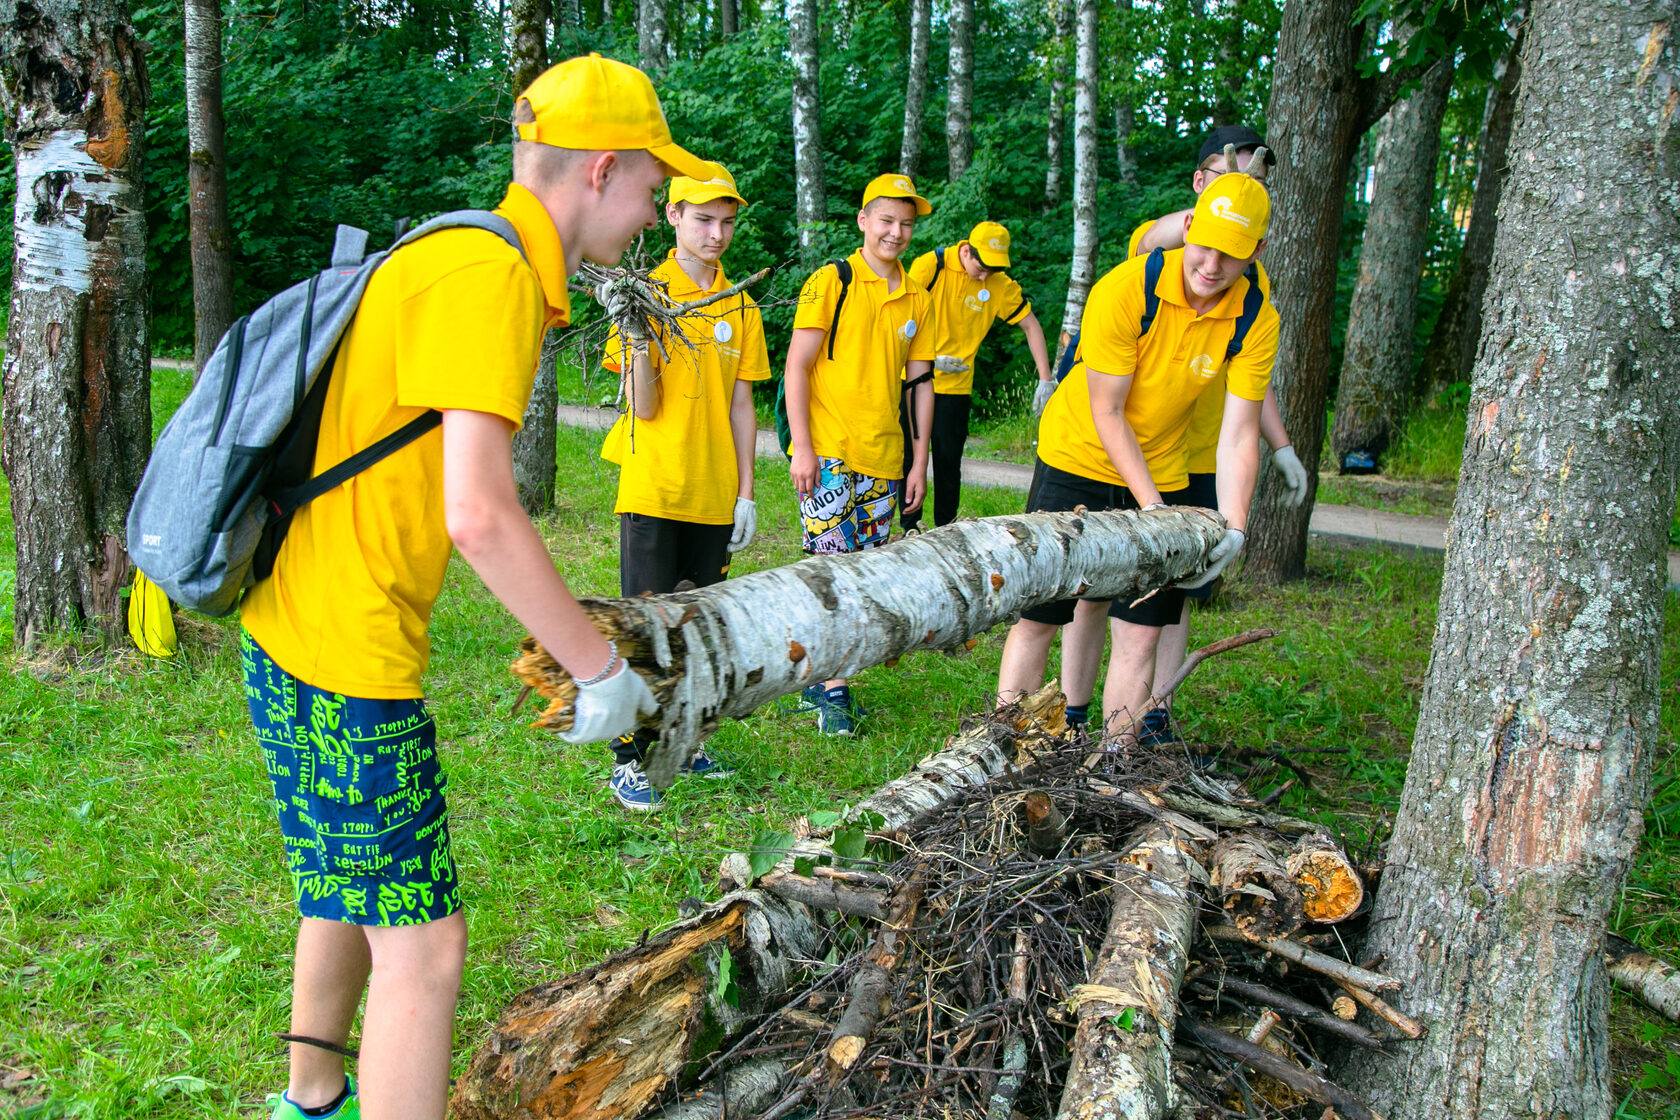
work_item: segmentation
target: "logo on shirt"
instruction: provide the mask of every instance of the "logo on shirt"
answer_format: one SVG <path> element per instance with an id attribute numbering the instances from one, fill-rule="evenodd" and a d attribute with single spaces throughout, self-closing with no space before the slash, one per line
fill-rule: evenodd
<path id="1" fill-rule="evenodd" d="M 987 302 L 991 299 L 992 294 L 989 289 L 982 289 L 975 295 L 979 302 L 983 304 Z"/>
<path id="2" fill-rule="evenodd" d="M 1212 357 L 1206 354 L 1199 354 L 1190 361 L 1190 371 L 1203 380 L 1210 380 L 1217 374 L 1217 368 Z"/>
<path id="3" fill-rule="evenodd" d="M 899 331 L 900 337 L 906 341 L 910 341 L 916 336 L 918 328 L 916 321 L 913 319 L 908 319 Z"/>
<path id="4" fill-rule="evenodd" d="M 715 322 L 712 333 L 717 342 L 726 343 L 731 340 L 733 333 L 731 325 L 727 320 L 720 319 Z"/>
<path id="5" fill-rule="evenodd" d="M 1250 226 L 1250 219 L 1246 216 L 1235 211 L 1232 202 L 1228 197 L 1222 196 L 1214 198 L 1209 205 L 1209 213 L 1215 217 L 1232 222 L 1246 228 Z"/>

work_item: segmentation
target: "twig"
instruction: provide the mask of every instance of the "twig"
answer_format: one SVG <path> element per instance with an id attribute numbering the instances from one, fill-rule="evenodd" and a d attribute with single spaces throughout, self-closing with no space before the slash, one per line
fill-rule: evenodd
<path id="1" fill-rule="evenodd" d="M 1367 989 L 1338 978 L 1338 983 L 1348 994 L 1378 1017 L 1392 1026 L 1408 1039 L 1416 1040 L 1425 1037 L 1426 1028 L 1416 1020 L 1395 1008 Z"/>
<path id="2" fill-rule="evenodd" d="M 1330 977 L 1340 983 L 1357 985 L 1366 989 L 1368 994 L 1371 989 L 1385 990 L 1398 989 L 1401 985 L 1399 980 L 1326 955 L 1288 938 L 1264 939 L 1255 938 L 1234 926 L 1221 925 L 1204 928 L 1209 939 L 1260 948 Z"/>
<path id="3" fill-rule="evenodd" d="M 1287 994 L 1257 983 L 1224 976 L 1218 980 L 1195 985 L 1198 990 L 1211 992 L 1216 998 L 1227 993 L 1254 1004 L 1271 1007 L 1285 1012 L 1310 1025 L 1339 1035 L 1361 1045 L 1380 1049 L 1384 1043 L 1383 1037 Z"/>
<path id="4" fill-rule="evenodd" d="M 1164 688 L 1156 688 L 1141 710 L 1123 726 L 1105 730 L 1104 739 L 1112 739 L 1131 732 L 1139 725 L 1149 711 L 1164 704 L 1202 662 L 1213 656 L 1262 640 L 1278 636 L 1282 632 L 1272 628 L 1257 628 L 1213 642 L 1188 654 L 1179 670 Z"/>
<path id="5" fill-rule="evenodd" d="M 1182 1020 L 1180 1030 L 1198 1045 L 1238 1059 L 1257 1071 L 1273 1077 L 1314 1100 L 1330 1106 L 1348 1120 L 1382 1120 L 1379 1116 L 1345 1089 L 1324 1078 L 1235 1035 L 1203 1025 L 1193 1020 Z"/>

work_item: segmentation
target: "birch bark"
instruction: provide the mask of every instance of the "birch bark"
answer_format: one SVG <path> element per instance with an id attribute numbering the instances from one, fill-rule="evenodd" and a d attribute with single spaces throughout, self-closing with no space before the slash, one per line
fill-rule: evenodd
<path id="1" fill-rule="evenodd" d="M 923 134 L 930 40 L 931 0 L 910 0 L 911 35 L 907 71 L 906 92 L 899 168 L 902 172 L 913 179 L 919 176 L 923 150 Z"/>
<path id="2" fill-rule="evenodd" d="M 1097 116 L 1098 44 L 1098 0 L 1077 0 L 1076 32 L 1073 215 L 1073 248 L 1069 283 L 1056 359 L 1059 364 L 1071 334 L 1078 331 L 1085 303 L 1095 279 L 1098 240 L 1096 198 L 1099 165 Z"/>
<path id="3" fill-rule="evenodd" d="M 946 120 L 945 125 L 949 168 L 948 179 L 954 183 L 966 173 L 972 161 L 973 143 L 973 106 L 974 0 L 950 0 L 947 15 L 949 35 Z"/>
<path id="4" fill-rule="evenodd" d="M 1050 95 L 1047 119 L 1045 209 L 1054 208 L 1061 200 L 1064 156 L 1063 158 L 1067 87 L 1068 55 L 1074 32 L 1074 0 L 1054 0 L 1054 34 L 1047 62 L 1050 76 Z"/>
<path id="5" fill-rule="evenodd" d="M 195 330 L 194 364 L 195 380 L 232 320 L 232 240 L 228 217 L 222 79 L 222 13 L 220 0 L 187 0 L 184 6 L 185 46 L 185 80 L 189 154 L 189 218 Z"/>
<path id="6" fill-rule="evenodd" d="M 115 0 L 0 1 L 0 56 L 6 135 L 13 148 L 17 187 L 14 217 L 15 255 L 4 367 L 0 464 L 9 478 L 17 554 L 13 631 L 25 649 L 52 630 L 93 626 L 112 639 L 124 632 L 118 593 L 130 570 L 123 536 L 126 514 L 150 449 L 151 424 L 142 151 L 149 90 L 142 50 L 123 6 Z"/>
<path id="7" fill-rule="evenodd" d="M 821 247 L 820 226 L 826 219 L 826 197 L 820 120 L 819 11 L 817 0 L 788 0 L 790 44 L 793 66 L 792 108 L 795 158 L 796 215 L 799 225 L 799 244 L 807 264 L 814 264 Z"/>
<path id="8" fill-rule="evenodd" d="M 536 517 L 554 506 L 557 468 L 557 427 L 558 393 L 555 336 L 552 332 L 546 337 L 521 429 L 513 435 L 511 448 L 515 483 L 521 504 L 527 514 Z M 552 10 L 550 0 L 515 0 L 511 9 L 512 49 L 510 64 L 512 92 L 516 96 L 548 67 L 547 43 L 548 25 Z"/>
<path id="9" fill-rule="evenodd" d="M 720 35 L 726 40 L 737 34 L 738 28 L 738 20 L 736 0 L 718 0 L 718 14 Z"/>
<path id="10" fill-rule="evenodd" d="M 638 0 L 637 19 L 638 49 L 642 69 L 653 75 L 664 69 L 668 58 L 668 0 Z"/>
<path id="11" fill-rule="evenodd" d="M 1512 141 L 1517 153 L 1501 206 L 1434 644 L 1406 784 L 1372 920 L 1370 948 L 1403 984 L 1403 1008 L 1427 1025 L 1427 1037 L 1384 1056 L 1356 1055 L 1353 1080 L 1388 1120 L 1498 1120 L 1546 1116 L 1601 1120 L 1611 1115 L 1604 933 L 1640 836 L 1653 754 L 1659 747 L 1659 668 L 1666 533 L 1680 471 L 1680 387 L 1674 290 L 1680 285 L 1680 133 L 1669 129 L 1680 72 L 1673 4 L 1649 0 L 1544 0 L 1533 5 Z"/>

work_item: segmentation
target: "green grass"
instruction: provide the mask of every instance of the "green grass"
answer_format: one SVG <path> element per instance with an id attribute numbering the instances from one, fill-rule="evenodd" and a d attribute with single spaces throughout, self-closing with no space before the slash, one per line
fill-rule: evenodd
<path id="1" fill-rule="evenodd" d="M 68 644 L 25 660 L 10 645 L 12 544 L 8 494 L 0 484 L 0 706 L 0 1056 L 0 1115 L 105 1118 L 260 1116 L 262 1096 L 284 1084 L 282 1045 L 295 919 L 267 788 L 244 706 L 233 623 L 183 619 L 183 651 L 173 662 L 82 654 Z M 849 743 L 818 740 L 811 719 L 769 710 L 722 727 L 709 744 L 741 767 L 730 781 L 678 783 L 664 812 L 648 819 L 619 812 L 603 789 L 609 754 L 601 747 L 573 747 L 507 716 L 517 685 L 506 669 L 522 631 L 458 560 L 433 616 L 434 658 L 426 686 L 439 722 L 471 934 L 455 1058 L 464 1064 L 507 999 L 526 986 L 587 963 L 674 919 L 678 899 L 709 894 L 720 855 L 743 846 L 756 829 L 858 797 L 941 745 L 962 715 L 988 705 L 1002 634 L 987 635 L 966 658 L 922 653 L 860 675 L 856 688 L 874 713 L 869 734 Z M 1259 625 L 1279 625 L 1283 638 L 1208 663 L 1182 689 L 1178 713 L 1191 734 L 1224 745 L 1346 749 L 1315 757 L 1313 790 L 1291 789 L 1282 805 L 1328 821 L 1365 849 L 1385 836 L 1403 780 L 1438 595 L 1438 558 L 1351 546 L 1314 548 L 1307 579 L 1280 589 L 1235 585 L 1194 621 L 1197 643 Z M 561 429 L 559 506 L 540 528 L 577 594 L 611 594 L 617 586 L 612 468 L 597 458 L 598 435 Z M 1680 944 L 1680 772 L 1670 746 L 1658 769 L 1658 793 L 1617 924 L 1649 947 Z M 1632 1115 L 1660 1116 L 1676 1097 L 1633 1087 L 1680 1045 L 1680 1036 L 1616 995 L 1617 1091 Z M 759 462 L 760 541 L 736 560 L 736 575 L 797 559 L 797 536 L 785 466 Z M 1015 512 L 1019 493 L 972 488 L 964 493 L 964 515 Z M 1669 596 L 1663 680 L 1680 675 L 1680 604 Z M 184 375 L 157 378 L 159 422 L 184 389 Z M 1664 700 L 1664 743 L 1680 733 L 1672 690 Z"/>

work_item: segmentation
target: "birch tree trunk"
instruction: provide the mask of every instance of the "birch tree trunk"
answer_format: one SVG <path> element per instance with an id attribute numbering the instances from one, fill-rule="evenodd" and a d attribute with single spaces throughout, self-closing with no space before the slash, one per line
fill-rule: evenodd
<path id="1" fill-rule="evenodd" d="M 1056 359 L 1058 363 L 1072 333 L 1077 333 L 1088 294 L 1095 281 L 1098 236 L 1096 200 L 1099 167 L 1097 115 L 1098 45 L 1098 0 L 1077 0 L 1075 83 L 1073 215 L 1073 248 L 1069 283 Z"/>
<path id="2" fill-rule="evenodd" d="M 930 44 L 931 0 L 910 0 L 911 37 L 899 168 L 902 172 L 913 179 L 919 176 L 923 149 L 923 131 L 928 73 L 928 60 Z"/>
<path id="3" fill-rule="evenodd" d="M 718 0 L 718 14 L 720 35 L 726 40 L 736 35 L 738 30 L 738 20 L 736 0 Z"/>
<path id="4" fill-rule="evenodd" d="M 949 0 L 948 13 L 949 46 L 947 88 L 947 106 L 945 126 L 949 166 L 948 179 L 952 182 L 959 180 L 967 171 L 972 161 L 973 135 L 974 0 Z"/>
<path id="5" fill-rule="evenodd" d="M 232 237 L 228 219 L 222 83 L 222 14 L 220 0 L 186 0 L 184 7 L 185 43 L 185 80 L 189 160 L 189 218 L 195 330 L 194 361 L 195 381 L 232 319 Z"/>
<path id="6" fill-rule="evenodd" d="M 1477 171 L 1470 224 L 1439 316 L 1424 355 L 1418 386 L 1420 392 L 1470 379 L 1480 335 L 1482 306 L 1492 254 L 1500 199 L 1508 171 L 1507 155 L 1521 70 L 1526 23 L 1519 28 L 1489 98 L 1477 148 Z"/>
<path id="7" fill-rule="evenodd" d="M 1061 202 L 1065 121 L 1067 94 L 1068 53 L 1074 34 L 1074 0 L 1054 0 L 1054 34 L 1048 62 L 1050 77 L 1050 95 L 1047 123 L 1045 209 L 1053 208 Z"/>
<path id="8" fill-rule="evenodd" d="M 663 71 L 668 59 L 668 0 L 638 0 L 637 19 L 638 49 L 642 69 L 652 74 Z"/>
<path id="9" fill-rule="evenodd" d="M 1653 753 L 1659 749 L 1659 665 L 1667 526 L 1680 473 L 1680 371 L 1672 297 L 1680 232 L 1680 133 L 1668 128 L 1678 73 L 1673 4 L 1649 0 L 1543 0 L 1533 6 L 1512 142 L 1519 152 L 1501 208 L 1436 632 L 1408 776 L 1372 920 L 1369 948 L 1404 986 L 1406 1010 L 1425 1024 L 1428 1037 L 1384 1055 L 1356 1055 L 1353 1079 L 1388 1120 L 1607 1119 L 1611 1114 L 1604 931 L 1640 837 Z"/>
<path id="10" fill-rule="evenodd" d="M 1135 33 L 1132 22 L 1133 0 L 1119 0 L 1116 7 L 1118 39 L 1120 46 L 1112 53 L 1115 66 L 1116 103 L 1114 107 L 1114 128 L 1116 151 L 1116 173 L 1123 181 L 1135 181 L 1135 160 L 1130 152 L 1129 141 L 1136 124 L 1135 102 L 1132 91 L 1136 64 L 1136 51 L 1129 47 Z"/>
<path id="11" fill-rule="evenodd" d="M 0 463 L 9 479 L 17 555 L 13 632 L 26 649 L 51 630 L 94 626 L 113 639 L 124 631 L 118 592 L 130 571 L 123 534 L 127 511 L 150 450 L 151 421 L 142 153 L 149 88 L 142 51 L 125 9 L 116 0 L 6 0 L 0 4 L 0 50 L 7 139 L 12 143 L 17 186 L 11 304 L 4 365 Z"/>
<path id="12" fill-rule="evenodd" d="M 1431 68 L 1412 95 L 1388 110 L 1377 147 L 1374 197 L 1367 218 L 1357 283 L 1351 302 L 1331 441 L 1339 470 L 1345 467 L 1349 452 L 1364 452 L 1374 459 L 1382 455 L 1403 427 L 1411 403 L 1417 300 L 1434 196 L 1441 127 L 1453 78 L 1452 59 L 1444 58 Z"/>
<path id="13" fill-rule="evenodd" d="M 819 10 L 818 0 L 789 0 L 788 13 L 793 73 L 792 108 L 795 156 L 796 215 L 799 225 L 799 244 L 807 264 L 812 264 L 820 249 L 820 226 L 826 219 L 826 196 L 820 121 Z"/>
<path id="14" fill-rule="evenodd" d="M 545 340 L 521 429 L 513 435 L 512 450 L 514 478 L 521 505 L 528 515 L 537 517 L 552 508 L 555 495 L 557 467 L 557 428 L 558 394 L 555 337 L 551 331 Z M 548 24 L 551 13 L 550 0 L 514 0 L 511 12 L 512 27 L 511 84 L 515 97 L 548 67 L 547 44 Z"/>

